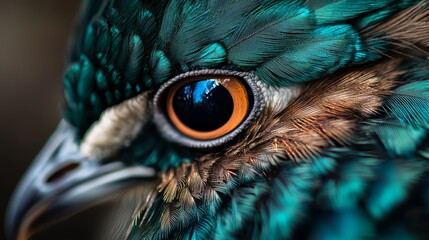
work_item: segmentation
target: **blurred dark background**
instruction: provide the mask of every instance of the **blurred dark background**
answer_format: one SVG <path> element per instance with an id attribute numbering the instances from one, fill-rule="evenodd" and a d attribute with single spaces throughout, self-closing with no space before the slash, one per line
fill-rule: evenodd
<path id="1" fill-rule="evenodd" d="M 80 6 L 80 0 L 0 0 L 0 146 L 1 150 L 0 171 L 0 239 L 4 239 L 4 217 L 9 199 L 17 183 L 33 159 L 56 126 L 61 116 L 62 86 L 62 79 L 67 51 L 69 37 Z M 94 230 L 98 218 L 102 218 L 103 206 L 88 211 L 39 234 L 31 239 L 80 239 L 78 240 L 93 239 L 95 235 Z"/>

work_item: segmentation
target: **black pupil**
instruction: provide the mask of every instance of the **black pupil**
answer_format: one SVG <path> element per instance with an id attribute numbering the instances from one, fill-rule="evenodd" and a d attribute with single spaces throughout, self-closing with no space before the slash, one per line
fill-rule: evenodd
<path id="1" fill-rule="evenodd" d="M 228 90 L 217 81 L 213 79 L 208 79 L 189 83 L 178 89 L 173 98 L 173 108 L 178 118 L 188 127 L 194 130 L 205 132 L 215 130 L 224 125 L 230 118 L 232 114 L 234 106 L 232 97 Z"/>

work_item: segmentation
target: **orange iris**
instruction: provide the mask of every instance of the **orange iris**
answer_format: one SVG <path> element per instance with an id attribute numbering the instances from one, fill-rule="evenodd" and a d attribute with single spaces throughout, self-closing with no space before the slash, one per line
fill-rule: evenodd
<path id="1" fill-rule="evenodd" d="M 240 125 L 246 117 L 250 108 L 248 91 L 245 85 L 236 76 L 201 76 L 188 78 L 174 84 L 168 91 L 166 101 L 166 111 L 173 125 L 183 134 L 191 138 L 202 140 L 208 140 L 221 137 L 230 132 Z M 209 125 L 209 127 L 201 126 L 201 124 Z"/>

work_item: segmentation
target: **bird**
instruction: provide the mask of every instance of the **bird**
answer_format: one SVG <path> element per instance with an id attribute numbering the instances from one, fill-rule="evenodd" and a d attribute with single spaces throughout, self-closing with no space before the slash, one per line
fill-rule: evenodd
<path id="1" fill-rule="evenodd" d="M 27 239 L 35 232 L 53 222 L 115 197 L 120 201 L 105 225 L 99 225 L 107 239 L 429 239 L 429 3 L 425 0 L 317 0 L 157 0 L 85 0 L 77 23 L 64 76 L 63 119 L 22 180 L 10 202 L 7 217 L 7 234 L 9 239 Z"/>

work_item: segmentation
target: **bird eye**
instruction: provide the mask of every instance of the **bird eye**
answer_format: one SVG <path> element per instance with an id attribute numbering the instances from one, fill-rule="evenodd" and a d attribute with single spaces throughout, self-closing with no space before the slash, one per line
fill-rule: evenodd
<path id="1" fill-rule="evenodd" d="M 249 97 L 247 89 L 241 81 L 235 77 L 223 76 L 203 76 L 188 79 L 173 86 L 168 92 L 166 106 L 168 116 L 174 126 L 182 133 L 192 138 L 205 140 L 219 137 L 229 132 L 235 128 L 243 121 L 247 114 L 249 109 Z"/>
<path id="2" fill-rule="evenodd" d="M 180 75 L 170 80 L 159 89 L 154 99 L 155 115 L 154 113 L 155 122 L 166 137 L 181 144 L 191 147 L 212 147 L 220 145 L 230 140 L 236 136 L 256 118 L 260 111 L 264 102 L 261 89 L 258 85 L 256 76 L 250 73 L 228 71 L 226 70 L 204 70 L 190 72 Z"/>

